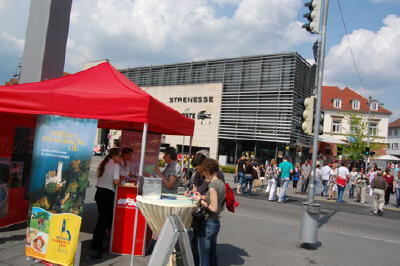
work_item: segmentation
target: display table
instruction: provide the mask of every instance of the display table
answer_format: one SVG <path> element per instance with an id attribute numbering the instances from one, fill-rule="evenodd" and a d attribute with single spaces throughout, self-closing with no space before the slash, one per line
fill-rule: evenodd
<path id="1" fill-rule="evenodd" d="M 136 199 L 137 206 L 146 219 L 149 226 L 155 235 L 159 235 L 167 216 L 175 214 L 181 218 L 186 228 L 190 228 L 192 221 L 192 212 L 198 207 L 195 201 L 184 196 L 172 195 L 177 197 L 177 200 L 159 199 L 152 199 L 144 198 L 141 196 L 137 196 Z M 170 196 L 169 193 L 165 195 Z"/>

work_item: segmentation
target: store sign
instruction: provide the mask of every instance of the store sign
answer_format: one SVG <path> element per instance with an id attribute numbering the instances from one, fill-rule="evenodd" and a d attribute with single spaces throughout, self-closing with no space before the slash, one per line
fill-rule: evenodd
<path id="1" fill-rule="evenodd" d="M 169 99 L 169 103 L 213 103 L 214 101 L 214 97 L 212 96 L 197 96 L 193 97 L 170 97 Z"/>
<path id="2" fill-rule="evenodd" d="M 131 198 L 120 198 L 122 199 L 118 199 L 117 203 L 117 207 L 129 208 L 134 207 L 134 208 L 136 207 L 136 203 L 135 199 Z"/>

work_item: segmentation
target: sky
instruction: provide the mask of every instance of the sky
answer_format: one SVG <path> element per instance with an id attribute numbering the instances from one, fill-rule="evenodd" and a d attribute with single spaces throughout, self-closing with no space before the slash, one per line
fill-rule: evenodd
<path id="1" fill-rule="evenodd" d="M 106 58 L 117 68 L 165 64 L 201 60 L 296 51 L 306 59 L 312 61 L 312 44 L 317 38 L 300 27 L 307 21 L 302 15 L 308 11 L 304 4 L 305 0 L 113 0 L 73 0 L 67 48 L 65 71 L 73 73 L 81 70 L 84 63 Z M 349 87 L 355 90 L 365 97 L 371 96 L 383 103 L 385 108 L 392 111 L 391 121 L 400 117 L 400 0 L 334 0 L 330 0 L 327 30 L 327 45 L 324 75 L 324 85 L 336 85 L 342 88 Z M 30 0 L 0 0 L 0 83 L 2 84 L 14 75 L 22 57 L 30 4 Z M 338 6 L 338 1 L 341 5 L 350 43 L 361 79 L 357 76 Z"/>

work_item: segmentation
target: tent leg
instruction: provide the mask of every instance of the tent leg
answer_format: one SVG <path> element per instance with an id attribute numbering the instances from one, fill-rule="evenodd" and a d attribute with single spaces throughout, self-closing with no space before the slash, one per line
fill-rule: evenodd
<path id="1" fill-rule="evenodd" d="M 181 158 L 182 162 L 182 169 L 185 168 L 184 163 L 184 150 L 185 140 L 185 136 L 183 136 L 182 149 L 181 148 L 182 160 Z"/>
<path id="2" fill-rule="evenodd" d="M 139 173 L 138 182 L 140 182 L 141 178 L 143 175 L 144 160 L 145 154 L 147 137 L 148 125 L 146 122 L 143 127 L 143 131 L 141 147 L 141 151 L 139 169 Z M 135 248 L 136 232 L 136 228 L 134 228 L 134 232 L 132 244 L 132 248 L 130 265 L 133 266 L 134 264 L 134 254 Z M 135 221 L 133 226 L 136 226 L 137 222 L 137 220 L 138 212 L 136 211 Z M 138 186 L 139 188 L 139 183 Z"/>
<path id="3" fill-rule="evenodd" d="M 189 158 L 191 156 L 192 146 L 193 136 L 190 136 L 189 151 Z"/>

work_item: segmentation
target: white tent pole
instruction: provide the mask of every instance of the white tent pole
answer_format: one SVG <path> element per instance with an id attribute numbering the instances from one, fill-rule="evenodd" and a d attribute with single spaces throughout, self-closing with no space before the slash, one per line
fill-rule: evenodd
<path id="1" fill-rule="evenodd" d="M 149 124 L 145 123 L 143 129 L 142 141 L 141 146 L 141 153 L 140 160 L 139 171 L 139 175 L 140 177 L 143 176 L 144 159 L 145 155 L 146 145 L 147 137 L 148 125 Z"/>
<path id="2" fill-rule="evenodd" d="M 182 149 L 181 148 L 182 160 L 182 168 L 184 168 L 184 150 L 185 140 L 185 136 L 183 136 Z"/>
<path id="3" fill-rule="evenodd" d="M 143 175 L 144 160 L 146 148 L 148 125 L 146 122 L 143 127 L 142 141 L 141 146 L 141 151 L 139 168 L 138 181 L 138 189 L 140 186 L 139 182 L 140 182 Z M 136 208 L 135 220 L 133 225 L 134 227 L 134 231 L 132 244 L 132 248 L 130 265 L 133 266 L 134 264 L 134 256 L 135 246 L 136 234 L 136 230 L 135 226 L 137 225 L 137 218 L 139 214 L 138 210 Z"/>

